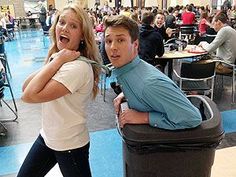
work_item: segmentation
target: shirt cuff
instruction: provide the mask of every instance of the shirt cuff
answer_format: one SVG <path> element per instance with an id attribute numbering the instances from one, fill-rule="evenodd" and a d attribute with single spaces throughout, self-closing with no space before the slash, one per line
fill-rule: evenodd
<path id="1" fill-rule="evenodd" d="M 203 42 L 202 44 L 202 48 L 207 51 L 209 51 L 208 47 L 209 47 L 210 44 L 206 42 Z"/>
<path id="2" fill-rule="evenodd" d="M 153 127 L 160 127 L 160 121 L 161 123 L 160 119 L 161 120 L 163 116 L 163 113 L 155 112 L 149 112 L 149 125 Z"/>

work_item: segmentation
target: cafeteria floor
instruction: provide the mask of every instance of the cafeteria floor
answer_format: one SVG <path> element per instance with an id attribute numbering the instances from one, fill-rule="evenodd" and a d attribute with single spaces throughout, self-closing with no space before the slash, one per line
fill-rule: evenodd
<path id="1" fill-rule="evenodd" d="M 10 79 L 13 90 L 15 96 L 18 109 L 18 113 L 19 117 L 16 122 L 6 122 L 4 125 L 8 131 L 6 136 L 0 136 L 0 177 L 10 177 L 15 176 L 20 165 L 23 161 L 26 154 L 31 144 L 37 136 L 41 125 L 41 113 L 39 104 L 29 104 L 23 103 L 20 99 L 22 84 L 27 75 L 41 67 L 46 56 L 50 43 L 48 36 L 44 36 L 42 30 L 28 30 L 20 32 L 16 32 L 16 38 L 12 41 L 5 42 L 5 47 L 12 77 Z M 106 102 L 103 101 L 103 97 L 99 94 L 95 101 L 90 104 L 88 108 L 88 126 L 91 133 L 92 139 L 101 135 L 100 141 L 104 141 L 104 138 L 111 136 L 110 133 L 112 134 L 110 147 L 112 152 L 108 158 L 116 158 L 119 162 L 122 163 L 121 147 L 119 135 L 116 135 L 114 110 L 112 105 L 112 101 L 116 95 L 109 87 L 109 82 L 114 79 L 112 78 L 108 80 L 106 95 Z M 236 132 L 228 132 L 217 150 L 215 163 L 219 166 L 213 166 L 212 177 L 227 177 L 236 176 L 235 170 L 228 174 L 224 173 L 228 168 L 232 170 L 236 164 L 234 160 L 228 158 L 236 156 Z M 236 104 L 231 103 L 231 84 L 230 79 L 225 77 L 224 80 L 224 87 L 221 87 L 222 82 L 221 78 L 217 78 L 214 100 L 221 112 L 236 109 Z M 117 165 L 109 159 L 101 163 L 105 163 L 104 165 L 99 163 L 93 165 L 101 167 L 98 169 L 92 165 L 92 171 L 94 171 L 94 177 L 121 177 L 122 165 L 118 164 L 116 169 L 112 170 L 111 165 Z M 105 148 L 106 145 L 99 150 L 94 150 L 95 155 L 102 159 L 104 154 Z M 46 176 L 54 176 L 59 177 L 60 173 L 58 167 L 56 167 Z M 7 112 L 4 110 L 0 110 L 0 115 L 2 115 L 2 111 L 4 111 L 4 115 L 12 117 L 11 112 Z M 6 88 L 5 98 L 10 101 L 11 98 Z M 102 167 L 107 168 L 106 174 L 103 174 Z M 118 157 L 114 157 L 115 151 L 119 151 Z M 118 174 L 109 174 L 112 172 L 117 173 Z M 226 154 L 229 154 L 226 159 L 225 156 Z M 12 148 L 14 150 L 7 151 Z M 119 142 L 118 145 L 114 142 Z M 12 156 L 10 154 L 14 152 Z"/>

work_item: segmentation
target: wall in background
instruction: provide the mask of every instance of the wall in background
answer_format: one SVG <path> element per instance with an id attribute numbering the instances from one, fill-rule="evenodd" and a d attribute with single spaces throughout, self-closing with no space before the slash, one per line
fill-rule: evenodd
<path id="1" fill-rule="evenodd" d="M 24 3 L 24 1 L 22 0 L 10 0 L 12 1 L 6 0 L 0 0 L 0 6 L 5 5 L 3 6 L 9 5 L 13 5 L 14 7 L 15 16 L 18 17 L 25 16 Z"/>

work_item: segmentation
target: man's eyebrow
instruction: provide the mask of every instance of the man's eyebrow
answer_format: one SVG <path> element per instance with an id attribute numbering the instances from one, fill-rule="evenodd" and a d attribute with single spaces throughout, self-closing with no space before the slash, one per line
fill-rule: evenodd
<path id="1" fill-rule="evenodd" d="M 117 37 L 124 36 L 126 35 L 124 34 L 116 34 L 115 36 Z M 106 34 L 105 36 L 108 37 L 106 36 L 110 36 L 110 34 Z"/>

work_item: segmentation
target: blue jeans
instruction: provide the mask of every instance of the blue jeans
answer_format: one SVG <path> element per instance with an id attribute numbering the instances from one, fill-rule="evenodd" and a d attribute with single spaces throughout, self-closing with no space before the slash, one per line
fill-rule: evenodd
<path id="1" fill-rule="evenodd" d="M 57 151 L 53 150 L 46 146 L 46 145 L 41 135 L 38 136 L 38 137 L 31 148 L 22 165 L 17 176 L 18 177 L 44 177 L 57 162 L 58 164 L 63 176 L 64 177 L 91 177 L 91 175 L 89 163 L 89 143 L 83 147 L 71 150 L 61 151 Z"/>

